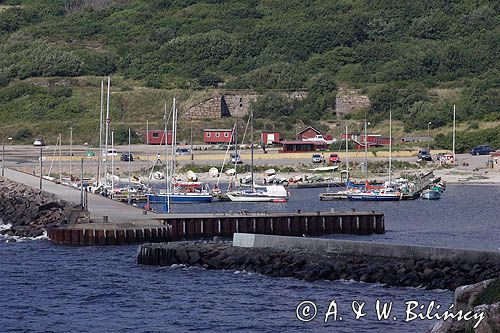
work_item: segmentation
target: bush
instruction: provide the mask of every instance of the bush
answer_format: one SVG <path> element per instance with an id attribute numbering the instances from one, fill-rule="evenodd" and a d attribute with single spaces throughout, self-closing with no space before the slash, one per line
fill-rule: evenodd
<path id="1" fill-rule="evenodd" d="M 13 135 L 13 140 L 22 142 L 32 138 L 33 136 L 33 134 L 30 129 L 27 128 L 23 128 L 19 130 Z"/>

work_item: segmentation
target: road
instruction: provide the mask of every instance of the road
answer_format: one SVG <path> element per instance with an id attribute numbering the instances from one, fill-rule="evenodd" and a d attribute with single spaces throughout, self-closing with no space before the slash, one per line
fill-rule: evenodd
<path id="1" fill-rule="evenodd" d="M 70 159 L 69 146 L 62 146 L 61 151 L 62 158 L 59 162 L 59 151 L 50 146 L 43 147 L 44 161 L 44 171 L 48 173 L 50 168 L 53 174 L 58 172 L 60 163 L 62 170 L 69 170 L 70 163 L 72 167 L 72 173 L 78 173 L 80 168 L 80 161 L 83 157 L 86 172 L 97 168 L 97 157 L 87 158 L 86 154 L 90 149 L 84 146 L 72 146 L 73 157 Z M 260 149 L 254 151 L 254 165 L 274 165 L 278 166 L 291 165 L 312 165 L 311 160 L 312 152 L 302 153 L 279 153 L 277 148 L 267 149 L 267 155 Z M 25 167 L 26 171 L 38 168 L 40 149 L 32 146 L 9 145 L 5 147 L 5 166 L 14 168 Z M 134 162 L 130 163 L 132 171 L 147 169 L 156 161 L 157 154 L 160 154 L 160 160 L 165 161 L 165 153 L 164 146 L 149 146 L 149 153 L 146 145 L 133 145 L 130 150 L 135 158 Z M 192 163 L 203 165 L 204 164 L 218 166 L 222 165 L 226 152 L 225 150 L 210 150 L 195 150 L 193 156 L 178 156 L 176 159 L 179 165 L 184 165 Z M 460 169 L 469 170 L 485 168 L 489 156 L 473 156 L 469 154 L 456 154 L 457 160 Z M 412 162 L 416 161 L 415 152 L 405 151 L 399 152 L 395 151 L 393 155 L 393 160 Z M 349 162 L 364 163 L 365 159 L 365 151 L 349 151 Z M 378 151 L 375 156 L 370 151 L 368 161 L 388 161 L 388 152 Z M 114 161 L 117 171 L 128 170 L 129 164 L 119 160 L 119 156 L 116 156 Z M 240 150 L 241 158 L 245 164 L 250 164 L 250 150 Z M 128 151 L 128 146 L 116 146 L 118 155 Z M 338 152 L 341 160 L 345 161 L 345 152 Z M 172 150 L 168 149 L 167 153 L 170 159 Z M 327 159 L 329 153 L 325 151 L 324 155 Z M 97 154 L 98 150 L 92 149 Z"/>

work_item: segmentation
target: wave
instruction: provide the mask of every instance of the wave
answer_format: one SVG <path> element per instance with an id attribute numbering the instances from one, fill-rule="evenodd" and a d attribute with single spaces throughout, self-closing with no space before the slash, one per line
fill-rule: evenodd
<path id="1" fill-rule="evenodd" d="M 0 241 L 7 242 L 18 242 L 36 240 L 48 240 L 47 232 L 45 230 L 42 235 L 34 237 L 29 237 L 15 236 L 4 234 L 0 234 Z M 9 230 L 12 226 L 11 224 L 0 224 L 0 232 L 5 230 Z"/>

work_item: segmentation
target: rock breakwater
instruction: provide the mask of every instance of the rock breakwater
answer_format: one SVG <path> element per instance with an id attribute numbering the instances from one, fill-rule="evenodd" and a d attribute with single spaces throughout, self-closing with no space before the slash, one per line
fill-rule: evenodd
<path id="1" fill-rule="evenodd" d="M 45 232 L 47 227 L 63 224 L 76 223 L 87 223 L 89 218 L 88 212 L 82 211 L 80 206 L 61 199 L 56 196 L 4 178 L 0 178 L 0 218 L 3 224 L 11 225 L 11 228 L 0 230 L 0 234 L 23 237 L 36 237 L 40 236 Z"/>
<path id="2" fill-rule="evenodd" d="M 227 243 L 173 242 L 160 244 L 145 244 L 139 248 L 137 260 L 139 264 L 167 266 L 177 264 L 181 264 L 209 269 L 221 269 L 254 272 L 261 274 L 278 277 L 292 277 L 309 281 L 320 280 L 352 280 L 370 283 L 381 283 L 389 286 L 422 287 L 429 289 L 446 289 L 453 290 L 461 285 L 479 282 L 496 276 L 500 270 L 500 263 L 483 262 L 472 264 L 457 260 L 409 260 L 381 257 L 362 257 L 346 255 L 322 253 L 301 249 L 249 248 L 234 247 Z"/>

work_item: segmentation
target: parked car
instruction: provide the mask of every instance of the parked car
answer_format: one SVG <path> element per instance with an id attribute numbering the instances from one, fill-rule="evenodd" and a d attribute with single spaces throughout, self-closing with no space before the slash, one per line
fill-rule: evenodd
<path id="1" fill-rule="evenodd" d="M 106 151 L 105 149 L 103 152 L 103 156 L 118 156 L 117 150 L 115 149 L 109 149 Z"/>
<path id="2" fill-rule="evenodd" d="M 123 153 L 122 155 L 121 153 L 120 160 L 123 161 L 127 162 L 130 161 L 130 162 L 134 161 L 134 158 L 132 154 L 127 153 Z"/>
<path id="3" fill-rule="evenodd" d="M 186 148 L 178 148 L 177 147 L 175 155 L 176 154 L 177 155 L 190 155 L 191 152 L 190 149 Z"/>
<path id="4" fill-rule="evenodd" d="M 231 163 L 234 164 L 241 164 L 244 162 L 241 159 L 239 154 L 231 153 L 230 158 L 231 156 Z"/>
<path id="5" fill-rule="evenodd" d="M 470 154 L 475 155 L 487 155 L 491 153 L 489 152 L 493 152 L 496 151 L 496 150 L 487 145 L 480 145 L 475 147 L 470 150 Z"/>
<path id="6" fill-rule="evenodd" d="M 431 154 L 426 150 L 422 150 L 424 149 L 420 150 L 419 151 L 417 155 L 417 161 L 431 161 L 433 160 Z"/>
<path id="7" fill-rule="evenodd" d="M 36 138 L 34 142 L 33 143 L 34 146 L 44 146 L 46 145 L 43 139 L 41 138 Z"/>
<path id="8" fill-rule="evenodd" d="M 335 164 L 340 163 L 340 159 L 337 153 L 331 153 L 328 160 L 329 162 L 329 164 Z"/>
<path id="9" fill-rule="evenodd" d="M 311 159 L 312 163 L 324 163 L 325 161 L 324 157 L 320 154 L 313 154 Z"/>

